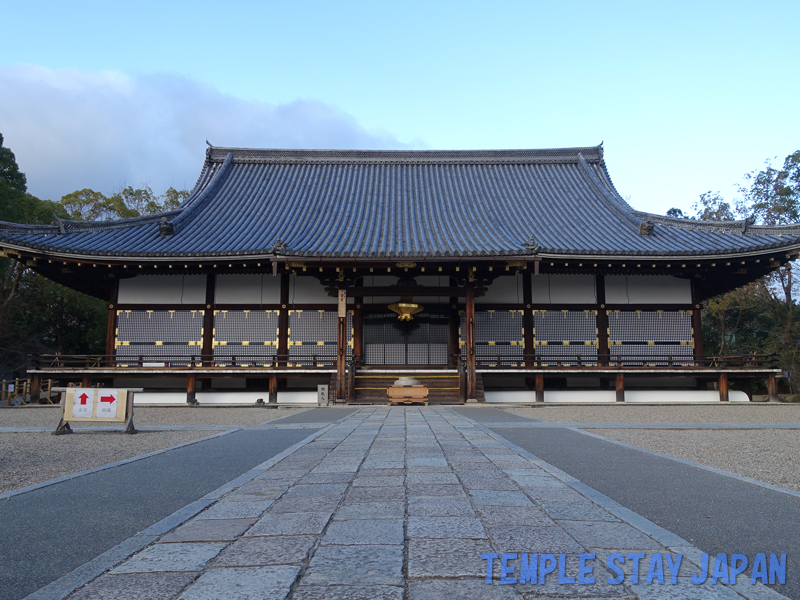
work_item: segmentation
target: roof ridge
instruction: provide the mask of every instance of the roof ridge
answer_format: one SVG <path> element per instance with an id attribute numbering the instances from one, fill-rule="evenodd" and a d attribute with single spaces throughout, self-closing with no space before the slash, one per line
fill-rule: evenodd
<path id="1" fill-rule="evenodd" d="M 579 154 L 579 162 L 582 167 L 589 177 L 591 181 L 611 208 L 617 212 L 636 228 L 638 229 L 642 221 L 635 216 L 635 211 L 617 194 L 610 191 L 603 183 L 582 155 Z"/>
<path id="2" fill-rule="evenodd" d="M 233 157 L 232 153 L 228 153 L 222 165 L 212 177 L 205 187 L 195 196 L 187 200 L 180 208 L 180 212 L 174 220 L 174 224 L 179 224 L 189 218 L 192 213 L 204 204 L 206 199 L 219 187 L 220 183 L 225 177 L 228 172 L 233 161 Z"/>
<path id="3" fill-rule="evenodd" d="M 384 163 L 388 164 L 419 163 L 469 164 L 494 163 L 504 164 L 577 162 L 580 155 L 588 156 L 592 162 L 600 162 L 604 159 L 602 145 L 590 147 L 559 148 L 549 149 L 470 150 L 395 150 L 283 149 L 233 148 L 211 147 L 207 150 L 207 160 L 211 162 L 221 162 L 231 153 L 235 162 L 280 163 Z"/>
<path id="4" fill-rule="evenodd" d="M 690 229 L 731 231 L 739 233 L 752 232 L 767 235 L 774 234 L 779 235 L 783 233 L 795 233 L 800 232 L 800 224 L 776 225 L 761 225 L 753 224 L 749 218 L 737 220 L 720 221 L 698 220 L 665 216 L 634 210 L 635 215 L 658 224 Z"/>

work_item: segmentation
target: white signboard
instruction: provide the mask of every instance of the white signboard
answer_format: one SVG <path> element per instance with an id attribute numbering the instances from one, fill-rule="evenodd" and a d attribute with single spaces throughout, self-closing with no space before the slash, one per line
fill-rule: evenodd
<path id="1" fill-rule="evenodd" d="M 118 401 L 118 390 L 105 390 L 101 389 L 97 391 L 97 406 L 96 417 L 101 418 L 112 418 L 116 417 L 119 404 Z"/>
<path id="2" fill-rule="evenodd" d="M 93 417 L 93 411 L 95 400 L 95 394 L 96 390 L 79 388 L 75 390 L 73 394 L 72 413 L 72 418 L 89 418 Z"/>

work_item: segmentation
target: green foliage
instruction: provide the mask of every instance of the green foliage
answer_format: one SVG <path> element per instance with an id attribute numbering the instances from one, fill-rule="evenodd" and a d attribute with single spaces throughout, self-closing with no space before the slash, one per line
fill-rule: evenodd
<path id="1" fill-rule="evenodd" d="M 0 257 L 0 363 L 20 372 L 25 370 L 28 354 L 47 353 L 80 354 L 105 354 L 107 311 L 105 303 L 45 279 L 16 261 Z M 155 195 L 149 187 L 135 188 L 128 186 L 109 197 L 90 189 L 79 190 L 66 195 L 58 202 L 41 200 L 27 193 L 25 174 L 20 172 L 13 153 L 2 145 L 3 138 L 0 134 L 0 220 L 28 224 L 50 224 L 54 214 L 61 218 L 80 220 L 104 220 L 153 214 L 173 209 L 189 196 L 189 191 L 170 188 L 161 196 Z"/>
<path id="2" fill-rule="evenodd" d="M 757 281 L 705 302 L 703 310 L 704 346 L 706 353 L 735 354 L 755 352 L 777 354 L 781 368 L 790 374 L 787 384 L 792 394 L 800 390 L 800 310 L 795 301 L 798 283 L 794 276 L 793 265 L 789 263 Z M 718 193 L 707 192 L 694 204 L 695 218 L 705 220 L 728 220 L 754 218 L 757 223 L 767 225 L 784 225 L 800 223 L 800 150 L 786 157 L 781 169 L 776 169 L 768 163 L 763 170 L 750 173 L 744 177 L 750 186 L 739 186 L 740 197 L 731 205 Z"/>
<path id="3" fill-rule="evenodd" d="M 190 195 L 188 190 L 177 190 L 170 188 L 162 195 L 158 196 L 147 186 L 140 188 L 135 188 L 128 186 L 109 197 L 99 192 L 89 189 L 78 190 L 62 197 L 60 203 L 69 214 L 69 218 L 76 220 L 106 220 L 135 217 L 156 214 L 176 208 Z"/>

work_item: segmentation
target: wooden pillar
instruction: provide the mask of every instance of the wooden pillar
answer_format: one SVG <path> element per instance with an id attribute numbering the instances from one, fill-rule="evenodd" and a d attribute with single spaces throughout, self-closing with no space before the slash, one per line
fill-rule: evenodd
<path id="1" fill-rule="evenodd" d="M 213 362 L 214 319 L 216 275 L 213 273 L 206 274 L 206 284 L 205 307 L 203 321 L 203 327 L 202 346 L 201 350 L 203 366 L 211 366 Z"/>
<path id="2" fill-rule="evenodd" d="M 277 404 L 278 387 L 277 384 L 277 376 L 273 374 L 269 376 L 269 391 L 268 402 L 271 404 Z"/>
<path id="3" fill-rule="evenodd" d="M 729 402 L 729 396 L 728 379 L 727 374 L 723 373 L 719 375 L 719 394 L 721 402 Z"/>
<path id="4" fill-rule="evenodd" d="M 346 364 L 347 337 L 346 333 L 347 304 L 347 293 L 345 289 L 338 289 L 338 317 L 337 340 L 337 374 L 336 399 L 345 400 L 344 387 Z"/>
<path id="5" fill-rule="evenodd" d="M 458 307 L 458 298 L 449 298 L 450 303 L 449 336 L 448 364 L 450 368 L 456 367 L 458 363 L 458 356 L 460 352 L 459 339 L 459 331 L 460 321 Z"/>
<path id="6" fill-rule="evenodd" d="M 110 357 L 115 354 L 116 331 L 116 321 L 118 297 L 118 280 L 114 279 L 111 284 L 110 288 L 109 297 L 107 325 L 106 338 L 106 355 Z"/>
<path id="7" fill-rule="evenodd" d="M 281 307 L 279 316 L 278 337 L 278 347 L 277 351 L 278 357 L 277 366 L 281 366 L 285 367 L 287 363 L 288 348 L 289 320 L 288 306 L 289 302 L 290 272 L 284 271 L 280 273 L 280 299 Z"/>
<path id="8" fill-rule="evenodd" d="M 598 364 L 602 366 L 608 366 L 610 362 L 609 329 L 608 313 L 606 307 L 605 276 L 604 272 L 598 272 L 595 276 L 597 304 L 597 318 L 596 322 L 597 326 L 598 356 L 599 359 Z"/>
<path id="9" fill-rule="evenodd" d="M 535 401 L 538 403 L 544 403 L 544 375 L 538 372 L 535 376 Z"/>
<path id="10" fill-rule="evenodd" d="M 624 375 L 621 373 L 616 373 L 616 402 L 625 402 L 624 379 Z"/>
<path id="11" fill-rule="evenodd" d="M 524 355 L 525 367 L 533 366 L 535 361 L 534 330 L 534 321 L 532 307 L 532 278 L 530 272 L 526 270 L 522 275 L 523 279 L 523 300 L 524 304 L 523 321 L 523 335 Z"/>
<path id="12" fill-rule="evenodd" d="M 84 388 L 90 388 L 92 385 L 92 380 L 89 376 L 84 376 L 82 379 L 81 387 Z"/>
<path id="13" fill-rule="evenodd" d="M 196 397 L 196 379 L 194 374 L 189 374 L 187 378 L 187 404 L 192 405 L 198 404 Z"/>
<path id="14" fill-rule="evenodd" d="M 470 287 L 466 288 L 465 309 L 466 335 L 465 334 L 467 361 L 467 401 L 475 401 L 477 396 L 476 387 L 475 317 L 474 289 Z"/>
<path id="15" fill-rule="evenodd" d="M 363 313 L 361 308 L 361 304 L 356 304 L 353 313 L 353 359 L 354 365 L 359 364 L 363 364 Z M 358 298 L 355 302 L 360 302 L 364 299 Z"/>
<path id="16" fill-rule="evenodd" d="M 692 323 L 695 366 L 705 366 L 702 364 L 703 352 L 702 325 L 701 310 L 701 305 L 699 301 L 699 296 L 696 281 L 692 280 L 691 288 L 693 309 L 692 307 Z"/>
<path id="17" fill-rule="evenodd" d="M 777 379 L 775 374 L 770 374 L 768 377 L 768 400 L 771 402 L 779 402 L 777 383 Z"/>
<path id="18" fill-rule="evenodd" d="M 31 377 L 31 387 L 30 389 L 31 403 L 45 403 L 40 400 L 41 390 L 41 376 L 38 374 L 33 374 Z"/>

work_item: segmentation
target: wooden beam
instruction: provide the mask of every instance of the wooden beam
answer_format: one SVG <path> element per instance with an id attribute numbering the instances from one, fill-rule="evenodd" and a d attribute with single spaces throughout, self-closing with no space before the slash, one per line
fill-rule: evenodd
<path id="1" fill-rule="evenodd" d="M 692 280 L 691 289 L 693 306 L 692 309 L 692 322 L 694 349 L 694 357 L 697 364 L 703 359 L 703 354 L 702 321 L 698 285 L 696 280 Z"/>
<path id="2" fill-rule="evenodd" d="M 721 402 L 729 402 L 729 395 L 728 378 L 727 374 L 723 373 L 719 375 L 719 394 Z"/>
<path id="3" fill-rule="evenodd" d="M 538 403 L 544 403 L 544 375 L 538 372 L 535 376 L 535 401 Z"/>
<path id="4" fill-rule="evenodd" d="M 202 355 L 202 364 L 209 367 L 213 362 L 214 317 L 215 300 L 216 292 L 216 276 L 213 272 L 206 275 L 206 286 L 205 303 L 203 323 L 203 333 L 201 353 Z"/>
<path id="5" fill-rule="evenodd" d="M 777 379 L 775 374 L 770 374 L 768 377 L 768 400 L 771 402 L 779 402 L 778 390 L 777 383 Z"/>
<path id="6" fill-rule="evenodd" d="M 107 321 L 106 342 L 106 355 L 111 356 L 115 354 L 116 330 L 117 300 L 118 302 L 118 279 L 114 279 L 111 284 L 109 294 L 109 300 Z"/>
<path id="7" fill-rule="evenodd" d="M 344 387 L 346 364 L 347 336 L 346 334 L 347 306 L 347 290 L 341 288 L 338 292 L 338 317 L 337 340 L 337 375 L 336 398 L 341 400 L 345 400 L 344 393 Z"/>
<path id="8" fill-rule="evenodd" d="M 476 387 L 475 318 L 474 288 L 465 288 L 466 293 L 465 312 L 466 332 L 465 339 L 466 343 L 467 365 L 467 401 L 475 401 L 477 396 Z"/>
<path id="9" fill-rule="evenodd" d="M 363 313 L 359 303 L 353 310 L 353 351 L 354 365 L 357 355 L 361 357 L 360 361 L 363 361 Z"/>
<path id="10" fill-rule="evenodd" d="M 440 286 L 395 286 L 369 287 L 356 287 L 348 288 L 348 296 L 356 298 L 364 297 L 411 296 L 429 296 L 452 297 L 466 297 L 465 288 Z"/>
<path id="11" fill-rule="evenodd" d="M 457 356 L 460 352 L 459 339 L 459 330 L 460 322 L 457 297 L 452 297 L 448 299 L 450 303 L 449 320 L 449 345 L 448 343 L 449 352 L 448 365 L 452 368 L 458 364 Z"/>
<path id="12" fill-rule="evenodd" d="M 616 383 L 615 387 L 616 389 L 616 402 L 624 403 L 625 401 L 624 379 L 624 375 L 621 373 L 616 373 Z"/>
<path id="13" fill-rule="evenodd" d="M 526 366 L 533 366 L 535 362 L 534 329 L 534 322 L 532 304 L 532 278 L 530 272 L 526 270 L 522 275 L 523 281 L 523 301 L 524 305 L 523 314 L 523 344 L 524 358 Z"/>
<path id="14" fill-rule="evenodd" d="M 198 404 L 196 397 L 196 378 L 194 374 L 189 374 L 187 377 L 187 404 L 192 405 Z"/>
<path id="15" fill-rule="evenodd" d="M 608 311 L 606 304 L 605 275 L 604 272 L 600 271 L 595 276 L 597 303 L 597 315 L 598 355 L 603 356 L 598 363 L 602 366 L 607 366 L 609 362 L 607 357 L 610 353 L 608 329 L 609 331 Z"/>
<path id="16" fill-rule="evenodd" d="M 288 353 L 289 306 L 289 296 L 290 278 L 291 274 L 285 271 L 280 273 L 280 300 L 281 306 L 279 315 L 278 336 L 278 347 L 277 352 L 280 357 L 285 357 Z M 280 358 L 277 366 L 286 367 L 286 358 Z"/>
<path id="17" fill-rule="evenodd" d="M 277 404 L 278 387 L 277 384 L 277 375 L 270 375 L 269 380 L 269 390 L 268 403 L 273 404 Z"/>

